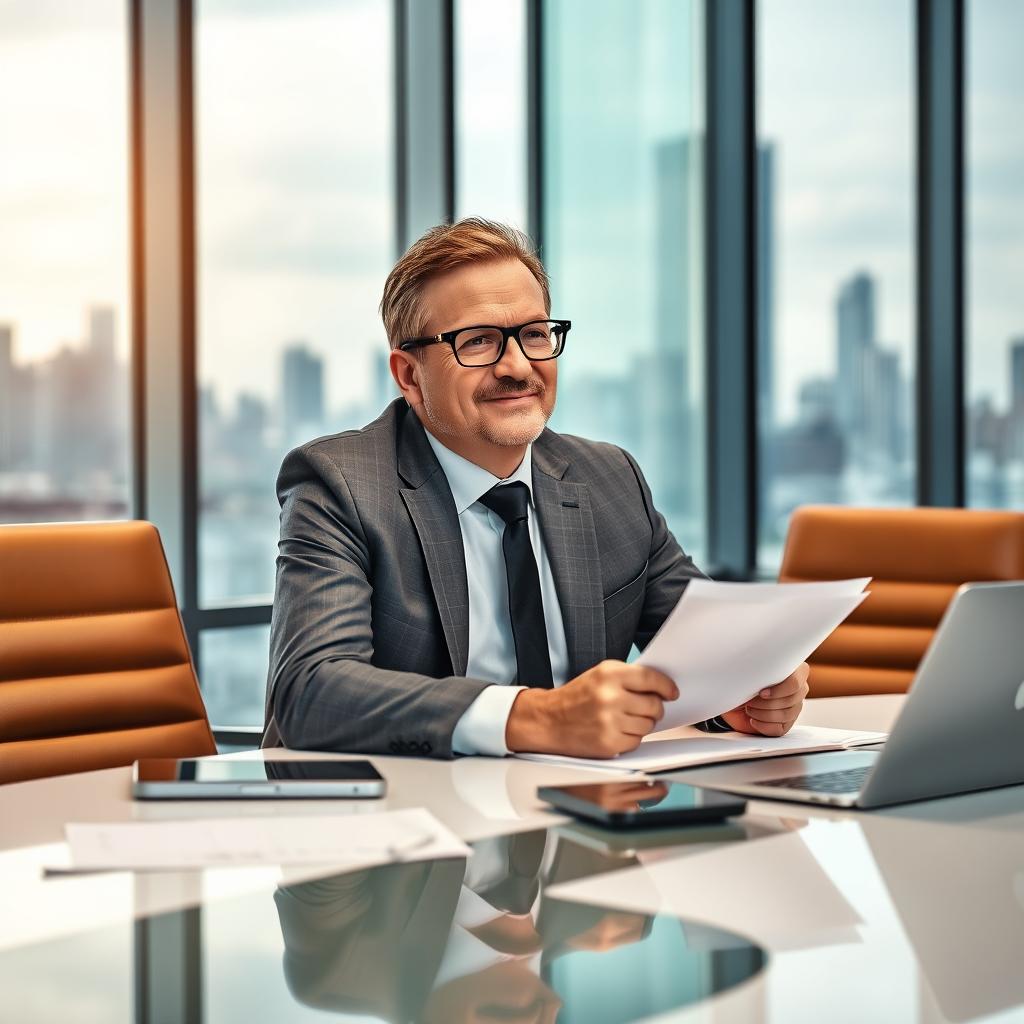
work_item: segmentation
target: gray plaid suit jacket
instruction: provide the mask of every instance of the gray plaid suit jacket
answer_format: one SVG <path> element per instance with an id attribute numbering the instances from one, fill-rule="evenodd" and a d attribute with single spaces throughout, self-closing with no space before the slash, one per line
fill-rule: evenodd
<path id="1" fill-rule="evenodd" d="M 282 512 L 263 745 L 332 751 L 452 755 L 452 733 L 461 716 L 488 682 L 465 677 L 468 655 L 468 589 L 463 541 L 451 490 L 415 413 L 399 398 L 367 427 L 311 441 L 286 456 L 277 483 Z M 675 605 L 689 579 L 702 575 L 668 530 L 634 459 L 618 447 L 544 430 L 532 451 L 534 500 L 563 615 L 572 678 L 606 658 L 625 659 L 633 642 L 643 649 Z"/>

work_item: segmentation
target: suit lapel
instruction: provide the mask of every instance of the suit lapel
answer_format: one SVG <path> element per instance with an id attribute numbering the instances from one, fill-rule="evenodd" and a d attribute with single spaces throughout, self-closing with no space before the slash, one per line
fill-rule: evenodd
<path id="1" fill-rule="evenodd" d="M 398 447 L 399 473 L 411 485 L 400 490 L 420 542 L 452 665 L 453 675 L 465 675 L 468 662 L 469 602 L 464 545 L 455 505 L 448 482 L 425 436 L 423 428 L 415 414 L 408 410 L 400 429 Z"/>
<path id="2" fill-rule="evenodd" d="M 533 446 L 533 489 L 542 535 L 551 565 L 563 618 L 568 650 L 570 679 L 605 658 L 605 628 L 599 552 L 587 484 L 562 480 L 569 464 L 558 451 L 557 436 L 547 430 Z"/>

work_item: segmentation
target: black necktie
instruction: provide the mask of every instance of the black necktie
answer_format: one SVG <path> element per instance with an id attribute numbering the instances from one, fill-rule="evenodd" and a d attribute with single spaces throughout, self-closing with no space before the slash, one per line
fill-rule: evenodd
<path id="1" fill-rule="evenodd" d="M 553 683 L 538 570 L 531 543 L 528 516 L 528 488 L 523 482 L 495 486 L 478 500 L 501 517 L 505 524 L 502 544 L 507 573 L 509 608 L 517 661 L 517 684 L 551 688 Z"/>

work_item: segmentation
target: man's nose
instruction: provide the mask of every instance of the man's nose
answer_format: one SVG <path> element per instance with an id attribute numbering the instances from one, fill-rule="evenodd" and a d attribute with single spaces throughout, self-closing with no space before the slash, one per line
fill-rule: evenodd
<path id="1" fill-rule="evenodd" d="M 494 374 L 499 377 L 509 377 L 520 380 L 526 379 L 532 372 L 532 367 L 530 362 L 523 353 L 519 345 L 514 337 L 510 337 L 502 357 L 494 366 Z"/>

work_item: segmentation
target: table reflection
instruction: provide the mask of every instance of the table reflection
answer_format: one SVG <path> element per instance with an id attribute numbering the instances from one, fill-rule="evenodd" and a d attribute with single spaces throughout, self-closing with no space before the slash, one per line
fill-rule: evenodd
<path id="1" fill-rule="evenodd" d="M 1024 1004 L 1024 836 L 1014 832 L 924 824 L 912 826 L 915 842 L 907 843 L 907 826 L 885 819 L 864 820 L 861 827 L 921 971 L 944 1016 L 951 1021 L 967 1021 Z"/>
<path id="2" fill-rule="evenodd" d="M 274 896 L 284 942 L 284 972 L 291 994 L 301 1003 L 358 1020 L 443 1023 L 499 1021 L 605 1024 L 633 1020 L 691 1003 L 748 978 L 764 965 L 764 953 L 738 936 L 683 924 L 678 919 L 560 901 L 545 894 L 550 885 L 617 869 L 636 861 L 577 843 L 563 835 L 534 832 L 480 841 L 471 859 L 391 865 L 280 888 Z"/>

